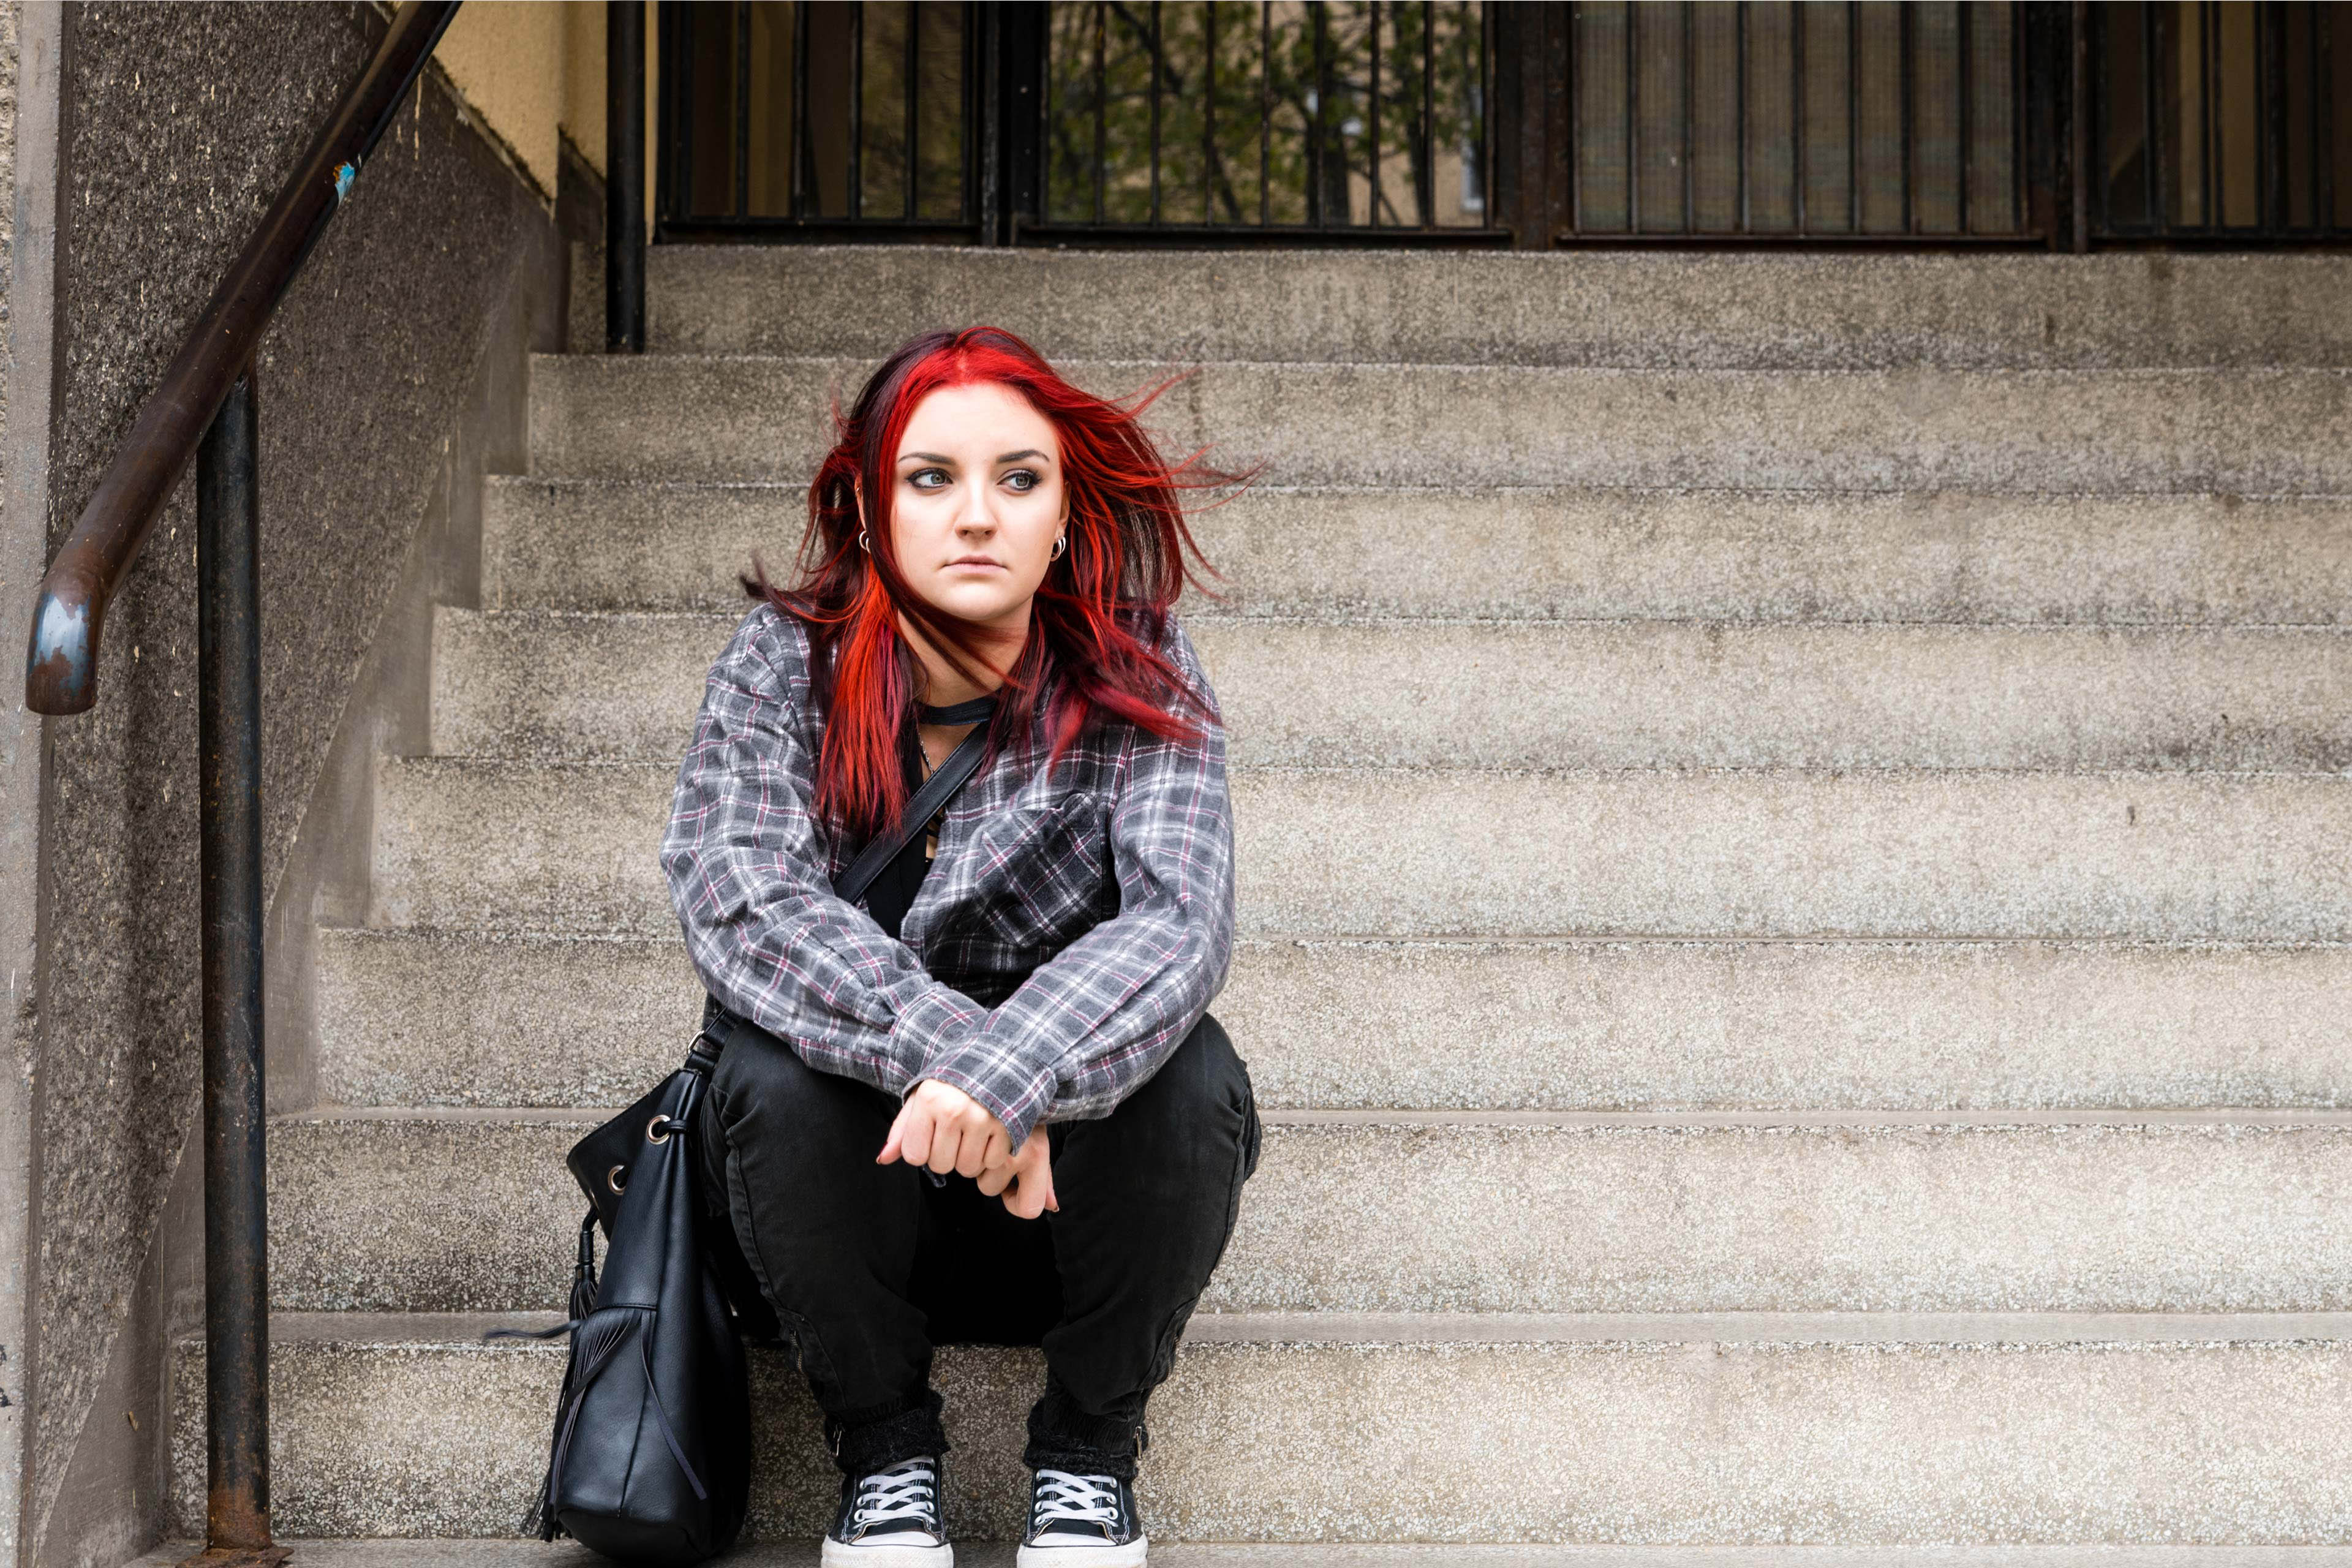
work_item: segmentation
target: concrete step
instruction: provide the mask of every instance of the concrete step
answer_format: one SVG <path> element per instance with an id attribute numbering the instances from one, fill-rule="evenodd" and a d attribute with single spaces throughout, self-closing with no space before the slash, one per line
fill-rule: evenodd
<path id="1" fill-rule="evenodd" d="M 1155 1401 L 1139 1494 L 1158 1563 L 1164 1542 L 1584 1542 L 1613 1548 L 1593 1555 L 1453 1547 L 1435 1556 L 1393 1547 L 1294 1559 L 1328 1568 L 1444 1562 L 1502 1568 L 1837 1568 L 1936 1563 L 1940 1568 L 2319 1568 L 2327 1556 L 2263 1553 L 2263 1543 L 2340 1542 L 2352 1504 L 2352 1429 L 2340 1392 L 2352 1365 L 2343 1319 L 2162 1318 L 1268 1320 L 1202 1316 Z M 542 1474 L 564 1347 L 478 1340 L 499 1318 L 278 1316 L 272 1323 L 273 1512 L 281 1535 L 510 1537 Z M 949 1528 L 961 1539 L 1014 1535 L 1025 1496 L 1019 1424 L 1043 1376 L 1034 1350 L 947 1348 L 935 1373 L 950 1409 Z M 799 1375 L 778 1352 L 753 1353 L 753 1537 L 803 1547 L 829 1523 L 835 1487 Z M 179 1531 L 202 1531 L 202 1344 L 184 1341 L 175 1358 L 173 1518 Z M 333 1568 L 426 1568 L 386 1542 L 319 1559 Z M 530 1562 L 586 1568 L 586 1553 L 532 1542 Z M 411 1549 L 436 1568 L 460 1568 L 472 1555 L 440 1543 Z M 1291 1563 L 1246 1548 L 1170 1563 Z M 2178 1554 L 2100 1547 L 2155 1537 Z M 1773 1549 L 1701 1553 L 1696 1542 Z M 2033 1554 L 2017 1543 L 2089 1543 Z M 1924 1542 L 1936 1551 L 1859 1551 Z"/>
<path id="2" fill-rule="evenodd" d="M 1179 1542 L 1162 1537 L 1151 1542 L 1150 1561 L 1159 1568 L 2352 1568 L 2352 1547 L 2297 1546 L 1718 1546 L 1373 1543 L 1370 1544 Z M 306 1563 L 323 1568 L 604 1568 L 604 1560 L 566 1540 L 548 1546 L 534 1540 L 429 1538 L 313 1538 L 285 1542 Z M 740 1545 L 727 1560 L 744 1568 L 820 1568 L 820 1547 L 813 1532 Z M 959 1568 L 1016 1568 L 1016 1542 L 963 1538 L 953 1542 Z M 133 1568 L 173 1568 L 202 1551 L 202 1541 L 168 1542 L 134 1562 Z"/>
<path id="3" fill-rule="evenodd" d="M 2343 1027 L 2344 998 L 2352 994 L 2352 949 L 2017 942 L 1242 942 L 1213 1010 L 1246 1056 L 1260 1104 L 1270 1109 L 1962 1110 L 2195 1107 L 2352 1108 L 2352 1032 Z M 320 1091 L 329 1101 L 364 1106 L 619 1106 L 676 1067 L 700 1016 L 701 988 L 677 938 L 604 938 L 332 930 L 320 933 Z"/>
<path id="4" fill-rule="evenodd" d="M 2352 938 L 2352 861 L 2314 848 L 2352 840 L 2352 784 L 2339 777 L 2240 773 L 1505 772 L 1244 769 L 1233 776 L 1242 935 L 1261 937 L 1495 935 L 2070 937 L 2306 942 Z M 380 765 L 371 925 L 657 934 L 677 929 L 657 857 L 676 777 L 665 763 L 547 764 L 473 759 L 392 759 Z"/>
<path id="5" fill-rule="evenodd" d="M 1224 602 L 1189 593 L 1181 606 L 1189 622 L 1213 614 L 1965 622 L 2346 624 L 2352 621 L 2352 497 L 1990 493 L 1942 489 L 1898 492 L 1491 489 L 1303 489 L 1258 485 L 1190 520 Z M 740 614 L 747 602 L 739 580 L 755 551 L 785 581 L 806 520 L 805 481 L 717 485 L 504 478 L 486 482 L 482 603 L 486 607 L 604 610 L 703 608 Z"/>
<path id="6" fill-rule="evenodd" d="M 1281 484 L 1703 486 L 1786 489 L 2318 492 L 2352 491 L 2352 447 L 2336 437 L 2352 414 L 2352 372 L 2326 369 L 2064 371 L 1901 369 L 1880 371 L 1601 370 L 1233 363 L 1213 363 L 1158 402 L 1146 422 L 1171 457 L 1211 444 L 1219 462 L 1263 462 L 1262 479 Z M 858 360 L 663 356 L 536 356 L 531 366 L 530 473 L 551 478 L 785 481 L 806 474 L 829 439 L 828 407 L 852 398 L 871 363 Z M 1076 384 L 1121 396 L 1162 381 L 1178 368 L 1167 363 L 1074 361 L 1062 367 Z"/>
<path id="7" fill-rule="evenodd" d="M 2352 634 L 2331 628 L 2134 628 L 1748 625 L 1659 621 L 1559 623 L 1209 620 L 1191 629 L 1220 696 L 1236 764 L 1528 767 L 2173 769 L 2340 771 L 2352 763 Z M 677 759 L 689 738 L 709 665 L 736 630 L 737 616 L 442 611 L 436 619 L 431 742 L 436 753 L 551 759 Z"/>
<path id="8" fill-rule="evenodd" d="M 1204 1308 L 1233 1310 L 1482 1311 L 1914 1310 L 2344 1310 L 2352 1308 L 2352 1119 L 2340 1112 L 2002 1112 L 1267 1113 L 1262 1161 Z M 278 1119 L 271 1127 L 271 1301 L 285 1310 L 490 1310 L 552 1309 L 565 1299 L 582 1199 L 561 1162 L 604 1111 L 324 1110 Z"/>
<path id="9" fill-rule="evenodd" d="M 2352 363 L 2352 266 L 2341 256 L 1571 254 L 1381 251 L 1318 254 L 1308 267 L 1286 252 L 1151 253 L 984 249 L 665 246 L 648 256 L 648 346 L 657 353 L 887 354 L 917 332 L 987 321 L 1017 332 L 1053 357 L 1728 367 L 2266 365 Z"/>

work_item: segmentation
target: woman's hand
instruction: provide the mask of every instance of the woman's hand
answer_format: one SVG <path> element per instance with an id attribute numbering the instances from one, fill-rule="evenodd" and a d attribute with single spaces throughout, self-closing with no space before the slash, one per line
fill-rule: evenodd
<path id="1" fill-rule="evenodd" d="M 1002 1163 L 985 1168 L 977 1179 L 980 1189 L 986 1195 L 1000 1196 L 1010 1213 L 1022 1219 L 1035 1219 L 1047 1210 L 1058 1211 L 1050 1168 L 1049 1140 L 1045 1129 L 1039 1126 L 1027 1136 L 1021 1148 Z"/>
<path id="2" fill-rule="evenodd" d="M 1009 1164 L 1012 1159 L 1009 1133 L 992 1115 L 966 1093 L 945 1083 L 926 1079 L 907 1098 L 891 1127 L 877 1163 L 888 1163 L 901 1158 L 936 1173 L 976 1177 L 991 1167 Z"/>

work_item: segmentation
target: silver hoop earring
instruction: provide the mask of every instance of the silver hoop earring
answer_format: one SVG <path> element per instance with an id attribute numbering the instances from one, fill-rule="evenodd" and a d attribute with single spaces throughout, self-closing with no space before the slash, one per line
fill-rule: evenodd
<path id="1" fill-rule="evenodd" d="M 1057 536 L 1051 552 L 1049 559 L 1059 559 L 1066 552 L 1067 545 L 1066 534 Z"/>
<path id="2" fill-rule="evenodd" d="M 857 536 L 857 543 L 861 551 L 870 551 L 866 531 L 862 528 Z"/>

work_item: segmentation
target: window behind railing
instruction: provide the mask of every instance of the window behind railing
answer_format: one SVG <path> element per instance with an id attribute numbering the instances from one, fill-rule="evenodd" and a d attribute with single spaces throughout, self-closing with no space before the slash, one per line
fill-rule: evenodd
<path id="1" fill-rule="evenodd" d="M 2131 0 L 2082 6 L 1987 1 L 1611 0 L 1485 5 L 1474 0 L 1066 0 L 665 3 L 660 6 L 659 237 L 957 240 L 990 243 L 1427 243 L 1970 246 L 2328 242 L 2352 236 L 2352 5 Z"/>
<path id="2" fill-rule="evenodd" d="M 1486 226 L 1486 58 L 1480 5 L 1461 0 L 1155 4 L 1111 0 L 1066 0 L 1051 5 L 1045 117 L 1045 226 L 1052 227 L 1186 227 L 1232 230 L 1474 229 Z"/>
<path id="3" fill-rule="evenodd" d="M 2095 6 L 2092 201 L 2098 231 L 2114 236 L 2174 238 L 2341 237 L 2352 233 L 2352 7 L 2325 4 L 2145 3 L 2122 0 Z"/>
<path id="4" fill-rule="evenodd" d="M 1039 5 L 734 3 L 662 6 L 660 228 L 668 237 L 800 233 L 814 237 L 977 237 L 992 225 L 1001 237 L 1220 233 L 1347 237 L 1361 233 L 1493 236 L 1487 214 L 1486 46 L 1478 0 L 1063 0 Z"/>

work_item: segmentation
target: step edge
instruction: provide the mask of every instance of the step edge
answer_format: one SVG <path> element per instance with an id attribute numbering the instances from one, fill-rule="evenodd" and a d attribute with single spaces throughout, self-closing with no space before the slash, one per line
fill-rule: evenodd
<path id="1" fill-rule="evenodd" d="M 1184 1335 L 1189 1343 L 1219 1345 L 1413 1347 L 1436 1345 L 1654 1344 L 1775 1346 L 1795 1344 L 2049 1346 L 2058 1345 L 2352 1343 L 2352 1312 L 2200 1313 L 2053 1312 L 1378 1313 L 1343 1312 L 1202 1312 L 1193 1315 Z M 479 1347 L 488 1329 L 549 1328 L 562 1321 L 556 1312 L 272 1312 L 269 1331 L 273 1345 Z M 183 1350 L 204 1343 L 199 1332 L 177 1340 Z"/>

